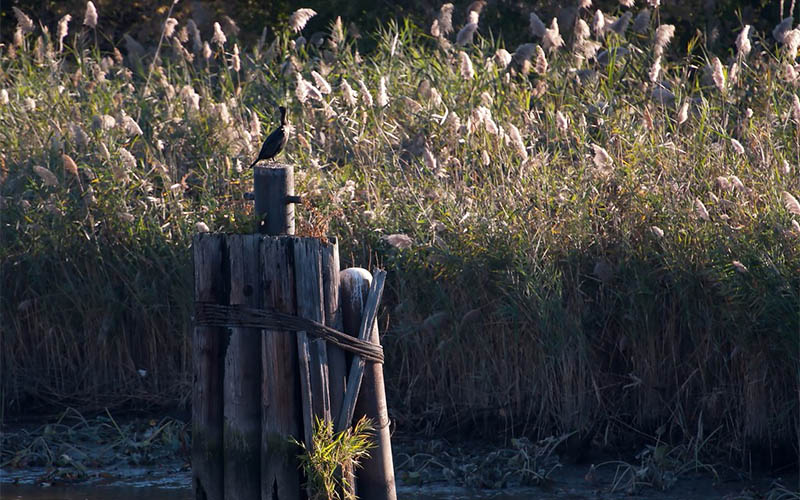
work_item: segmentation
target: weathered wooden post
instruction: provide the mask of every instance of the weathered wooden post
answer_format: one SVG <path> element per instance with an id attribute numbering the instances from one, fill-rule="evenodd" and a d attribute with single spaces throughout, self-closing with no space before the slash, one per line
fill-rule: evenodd
<path id="1" fill-rule="evenodd" d="M 300 476 L 297 460 L 298 448 L 290 442 L 291 438 L 300 439 L 301 433 L 300 402 L 296 340 L 291 332 L 284 330 L 265 330 L 262 342 L 263 377 L 262 382 L 262 414 L 261 469 L 262 481 L 261 500 L 297 500 L 301 499 Z M 289 238 L 263 238 L 261 257 L 265 299 L 265 307 L 269 307 L 278 312 L 292 315 L 296 314 L 294 288 L 294 274 L 290 266 L 290 257 L 293 253 Z"/>
<path id="2" fill-rule="evenodd" d="M 301 424 L 301 408 L 300 393 L 295 388 L 300 387 L 297 342 L 290 332 L 265 330 L 261 343 L 263 374 L 262 382 L 261 500 L 299 500 L 301 496 L 300 482 L 301 478 L 297 460 L 298 449 L 290 442 L 291 438 L 300 439 L 305 426 Z M 295 231 L 293 202 L 298 201 L 294 194 L 293 166 L 288 163 L 254 167 L 254 186 L 255 210 L 260 218 L 259 232 L 268 235 L 293 235 Z M 294 251 L 291 238 L 263 238 L 261 248 L 262 268 L 262 282 L 265 289 L 265 305 L 277 311 L 294 315 L 297 311 L 295 296 L 295 275 L 292 266 Z"/>
<path id="3" fill-rule="evenodd" d="M 370 457 L 362 462 L 362 467 L 357 474 L 357 493 L 362 500 L 393 500 L 397 498 L 392 455 L 388 413 L 383 378 L 383 366 L 379 363 L 369 362 L 363 365 L 364 372 L 352 421 L 356 421 L 364 415 L 374 420 L 376 428 L 376 448 L 371 451 Z M 367 270 L 360 268 L 348 268 L 340 272 L 340 298 L 342 309 L 344 331 L 357 337 L 364 322 L 370 288 L 373 283 L 373 277 Z M 366 327 L 370 332 L 368 340 L 375 344 L 380 344 L 377 321 L 373 319 Z M 355 362 L 350 373 L 351 378 L 354 374 Z"/>
<path id="4" fill-rule="evenodd" d="M 261 331 L 253 328 L 231 328 L 230 340 L 225 358 L 224 389 L 224 485 L 225 499 L 260 498 L 261 390 Z M 259 235 L 232 234 L 227 236 L 228 258 L 230 269 L 230 304 L 261 308 L 261 289 L 259 281 Z"/>
<path id="5" fill-rule="evenodd" d="M 192 465 L 193 487 L 197 499 L 223 500 L 223 378 L 224 358 L 228 341 L 226 328 L 207 326 L 196 326 L 193 331 L 192 347 L 193 353 L 192 436 Z M 195 300 L 227 305 L 229 283 L 223 279 L 227 274 L 223 268 L 225 248 L 224 234 L 198 234 L 194 239 L 193 248 L 195 283 Z"/>

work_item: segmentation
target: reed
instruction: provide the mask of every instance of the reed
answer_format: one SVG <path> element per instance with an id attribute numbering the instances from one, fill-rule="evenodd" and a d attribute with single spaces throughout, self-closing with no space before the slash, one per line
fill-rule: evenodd
<path id="1" fill-rule="evenodd" d="M 303 29 L 312 12 L 298 12 L 291 26 L 274 26 L 274 39 L 261 47 L 247 47 L 227 23 L 218 24 L 210 41 L 188 19 L 166 22 L 160 53 L 133 40 L 111 52 L 98 49 L 103 14 L 74 12 L 56 38 L 25 21 L 0 56 L 0 130 L 2 177 L 2 394 L 4 411 L 17 412 L 68 403 L 82 409 L 185 403 L 189 389 L 191 289 L 189 241 L 196 230 L 253 231 L 252 210 L 243 196 L 251 181 L 250 165 L 280 103 L 289 108 L 290 136 L 284 160 L 297 164 L 296 182 L 307 203 L 298 213 L 298 234 L 339 236 L 343 266 L 382 264 L 389 270 L 387 308 L 382 311 L 388 393 L 394 419 L 403 427 L 431 430 L 504 428 L 508 435 L 531 434 L 538 438 L 573 432 L 608 445 L 626 443 L 633 429 L 654 441 L 657 428 L 675 447 L 696 435 L 698 422 L 715 431 L 709 448 L 737 458 L 795 441 L 797 419 L 798 288 L 798 126 L 795 120 L 797 71 L 784 46 L 751 29 L 726 53 L 710 54 L 694 39 L 686 46 L 667 45 L 674 30 L 637 14 L 633 29 L 612 20 L 623 12 L 580 13 L 579 33 L 543 18 L 528 43 L 511 52 L 477 14 L 446 9 L 439 16 L 434 36 L 408 22 L 386 24 L 375 36 L 376 49 L 362 55 L 341 21 L 331 20 L 331 34 L 319 44 Z"/>

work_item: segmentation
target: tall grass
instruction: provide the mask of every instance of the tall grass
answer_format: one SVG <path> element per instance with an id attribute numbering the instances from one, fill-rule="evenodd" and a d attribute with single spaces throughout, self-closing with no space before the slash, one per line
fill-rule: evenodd
<path id="1" fill-rule="evenodd" d="M 250 165 L 280 103 L 288 107 L 292 135 L 283 158 L 298 165 L 297 189 L 307 200 L 299 225 L 303 233 L 339 235 L 345 263 L 366 266 L 376 260 L 390 270 L 391 306 L 382 312 L 390 406 L 399 424 L 419 429 L 492 428 L 499 422 L 509 435 L 573 432 L 605 444 L 623 444 L 632 431 L 671 440 L 697 439 L 700 427 L 731 457 L 741 458 L 757 447 L 788 446 L 796 432 L 800 210 L 784 195 L 799 196 L 797 84 L 791 36 L 750 33 L 752 49 L 710 55 L 696 38 L 686 47 L 669 47 L 670 29 L 634 12 L 630 27 L 612 21 L 626 11 L 620 7 L 599 25 L 595 14 L 581 11 L 576 28 L 551 24 L 511 53 L 480 22 L 470 43 L 467 13 L 454 11 L 455 32 L 444 35 L 445 17 L 437 18 L 436 36 L 407 22 L 385 24 L 374 51 L 361 55 L 339 18 L 324 36 L 274 26 L 275 39 L 251 48 L 239 46 L 233 30 L 194 34 L 190 20 L 180 20 L 173 34 L 164 37 L 158 57 L 132 40 L 111 54 L 98 49 L 97 30 L 72 22 L 62 53 L 53 37 L 36 27 L 2 49 L 0 125 L 4 171 L 2 222 L 3 397 L 6 409 L 18 412 L 40 403 L 67 403 L 84 407 L 176 401 L 188 395 L 191 274 L 188 245 L 195 230 L 251 231 L 250 207 L 242 198 L 250 183 Z"/>

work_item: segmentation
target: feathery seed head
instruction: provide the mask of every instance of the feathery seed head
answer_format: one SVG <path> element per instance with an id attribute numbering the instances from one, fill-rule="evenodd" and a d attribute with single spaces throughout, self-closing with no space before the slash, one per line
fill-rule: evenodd
<path id="1" fill-rule="evenodd" d="M 360 90 L 360 94 L 363 102 L 366 107 L 373 107 L 373 99 L 371 94 L 368 88 L 362 79 L 358 79 Z"/>
<path id="2" fill-rule="evenodd" d="M 218 22 L 214 22 L 213 26 L 214 34 L 210 42 L 217 44 L 220 49 L 222 49 L 227 40 L 226 36 L 222 30 L 221 26 Z"/>
<path id="3" fill-rule="evenodd" d="M 166 38 L 172 37 L 175 31 L 175 29 L 178 24 L 178 20 L 174 18 L 170 17 L 165 21 L 163 33 Z"/>
<path id="4" fill-rule="evenodd" d="M 793 17 L 787 17 L 782 20 L 778 25 L 776 25 L 772 31 L 772 35 L 775 40 L 780 43 L 784 43 L 784 37 L 787 32 L 791 29 L 793 22 Z"/>
<path id="5" fill-rule="evenodd" d="M 751 29 L 751 25 L 746 25 L 742 30 L 737 37 L 736 42 L 737 51 L 738 57 L 743 59 L 750 53 L 751 49 L 751 43 L 749 38 L 749 34 Z"/>
<path id="6" fill-rule="evenodd" d="M 296 33 L 300 32 L 306 25 L 309 20 L 318 13 L 312 9 L 308 8 L 302 8 L 297 10 L 292 13 L 289 19 L 289 24 L 292 30 Z"/>
<path id="7" fill-rule="evenodd" d="M 661 25 L 656 29 L 654 46 L 655 45 L 654 51 L 656 56 L 661 56 L 673 37 L 675 32 L 675 25 L 665 24 L 667 25 Z"/>
<path id="8" fill-rule="evenodd" d="M 504 69 L 511 63 L 512 57 L 510 53 L 505 49 L 501 48 L 496 51 L 494 58 L 495 63 L 502 69 Z"/>
<path id="9" fill-rule="evenodd" d="M 710 216 L 708 211 L 703 203 L 699 198 L 695 198 L 694 205 L 694 211 L 696 216 L 702 220 L 706 221 L 710 221 Z"/>
<path id="10" fill-rule="evenodd" d="M 781 194 L 784 206 L 788 212 L 794 215 L 800 215 L 800 203 L 792 194 L 787 191 L 783 191 Z"/>
<path id="11" fill-rule="evenodd" d="M 379 87 L 376 102 L 379 107 L 383 108 L 387 106 L 389 102 L 389 99 L 386 86 L 386 80 L 385 76 L 381 75 L 379 82 Z"/>
<path id="12" fill-rule="evenodd" d="M 467 54 L 463 51 L 459 51 L 460 69 L 461 76 L 465 80 L 471 80 L 475 74 L 471 60 Z"/>
<path id="13" fill-rule="evenodd" d="M 445 36 L 452 32 L 453 32 L 452 15 L 454 8 L 453 3 L 446 3 L 441 6 L 437 20 L 440 32 L 442 36 Z"/>
<path id="14" fill-rule="evenodd" d="M 743 146 L 737 139 L 731 138 L 730 141 L 732 147 L 736 153 L 741 155 L 745 153 L 745 150 Z"/>
<path id="15" fill-rule="evenodd" d="M 57 31 L 57 36 L 59 48 L 59 52 L 63 52 L 63 39 L 67 36 L 68 32 L 68 25 L 71 20 L 71 14 L 67 14 L 59 20 Z"/>
<path id="16" fill-rule="evenodd" d="M 89 26 L 91 28 L 96 28 L 98 20 L 98 14 L 95 6 L 92 1 L 87 1 L 85 16 L 83 21 L 83 25 Z"/>
<path id="17" fill-rule="evenodd" d="M 536 63 L 534 68 L 537 74 L 543 75 L 547 72 L 548 64 L 545 53 L 541 46 L 536 45 Z"/>
<path id="18" fill-rule="evenodd" d="M 529 16 L 529 31 L 533 36 L 542 37 L 545 35 L 546 27 L 543 22 L 535 12 L 531 12 Z"/>
<path id="19" fill-rule="evenodd" d="M 722 64 L 718 57 L 714 57 L 712 61 L 712 78 L 716 87 L 717 87 L 720 92 L 724 92 L 726 83 L 725 80 L 725 76 Z"/>
<path id="20" fill-rule="evenodd" d="M 456 39 L 456 45 L 461 46 L 472 44 L 473 42 L 474 35 L 478 27 L 476 23 L 467 23 L 458 33 Z"/>
<path id="21" fill-rule="evenodd" d="M 600 9 L 597 9 L 593 17 L 592 28 L 594 32 L 596 37 L 601 37 L 605 32 L 605 17 L 603 13 Z"/>
<path id="22" fill-rule="evenodd" d="M 564 41 L 560 34 L 557 19 L 553 17 L 550 28 L 546 29 L 543 39 L 543 43 L 544 49 L 551 52 L 563 46 L 564 45 Z"/>
<path id="23" fill-rule="evenodd" d="M 679 110 L 676 118 L 678 125 L 682 124 L 688 120 L 689 101 L 685 99 Z"/>
<path id="24" fill-rule="evenodd" d="M 22 10 L 15 6 L 13 6 L 12 9 L 14 13 L 17 20 L 17 25 L 20 30 L 25 34 L 33 32 L 35 30 L 35 26 L 33 22 L 30 17 L 25 14 Z"/>

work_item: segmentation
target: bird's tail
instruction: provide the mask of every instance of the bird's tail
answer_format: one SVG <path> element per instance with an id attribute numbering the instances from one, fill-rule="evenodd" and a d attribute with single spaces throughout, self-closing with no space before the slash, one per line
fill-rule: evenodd
<path id="1" fill-rule="evenodd" d="M 253 168 L 258 162 L 259 161 L 258 159 L 256 160 L 251 164 L 249 168 Z"/>

